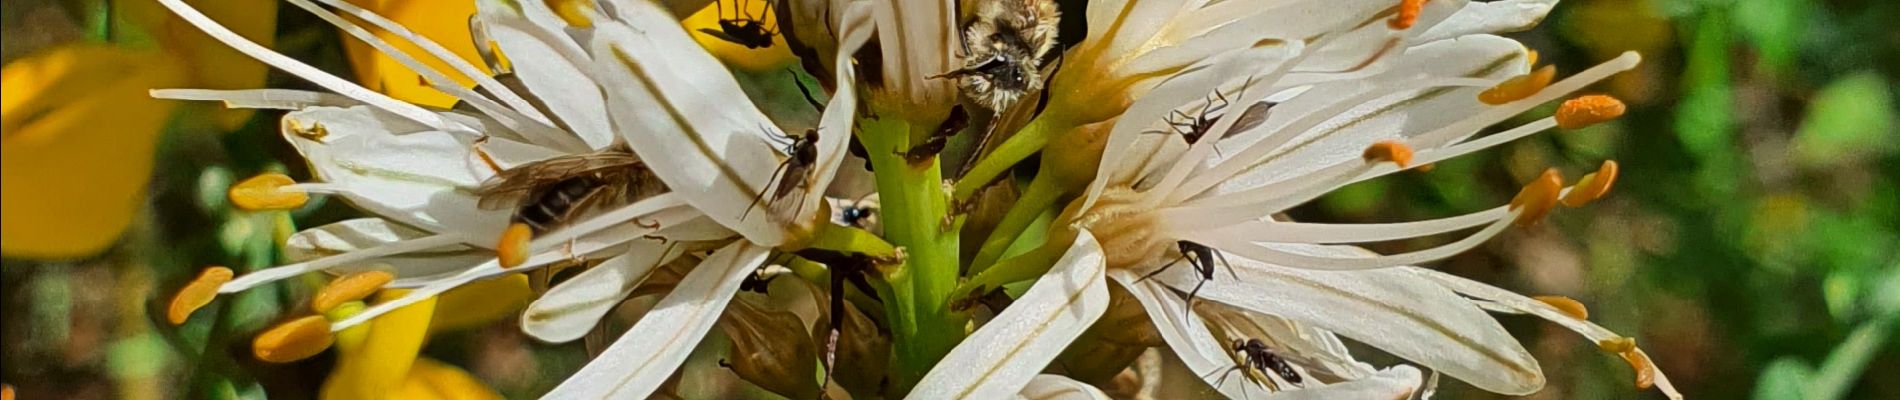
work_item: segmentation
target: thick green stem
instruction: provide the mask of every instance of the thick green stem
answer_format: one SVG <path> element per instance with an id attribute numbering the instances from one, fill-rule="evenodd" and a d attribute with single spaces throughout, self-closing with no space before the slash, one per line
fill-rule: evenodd
<path id="1" fill-rule="evenodd" d="M 982 188 L 1007 171 L 1016 164 L 1044 148 L 1052 138 L 1072 127 L 1070 122 L 1054 117 L 1049 112 L 1036 117 L 1017 133 L 1006 140 L 987 156 L 980 158 L 972 169 L 957 182 L 953 192 L 954 198 L 959 202 L 969 201 Z"/>
<path id="2" fill-rule="evenodd" d="M 1004 255 L 1005 251 L 1014 243 L 1027 227 L 1054 205 L 1065 192 L 1064 188 L 1057 184 L 1049 177 L 1037 176 L 991 232 L 972 261 L 970 273 L 980 274 Z"/>
<path id="3" fill-rule="evenodd" d="M 1065 254 L 1073 239 L 1048 241 L 1026 253 L 1000 261 L 994 267 L 976 275 L 969 281 L 957 288 L 958 296 L 979 296 L 990 290 L 1011 283 L 1038 278 L 1052 268 L 1055 262 Z"/>
<path id="4" fill-rule="evenodd" d="M 908 252 L 904 266 L 893 270 L 885 277 L 892 287 L 892 296 L 885 302 L 894 339 L 896 393 L 905 393 L 963 338 L 964 318 L 948 310 L 948 302 L 958 282 L 958 236 L 955 230 L 946 230 L 943 223 L 950 202 L 943 190 L 940 164 L 934 159 L 912 165 L 900 155 L 910 146 L 912 126 L 907 121 L 870 119 L 862 121 L 863 132 L 860 136 L 875 171 L 885 236 Z"/>

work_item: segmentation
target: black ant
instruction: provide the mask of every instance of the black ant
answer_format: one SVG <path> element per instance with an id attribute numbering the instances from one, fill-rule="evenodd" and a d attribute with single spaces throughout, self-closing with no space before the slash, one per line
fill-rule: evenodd
<path id="1" fill-rule="evenodd" d="M 1142 133 L 1146 134 L 1180 134 L 1189 145 L 1193 145 L 1205 136 L 1221 116 L 1220 112 L 1224 111 L 1231 103 L 1220 91 L 1215 91 L 1213 95 L 1207 99 L 1207 105 L 1194 116 L 1177 109 L 1171 112 L 1167 120 L 1170 130 L 1151 130 Z M 1249 130 L 1265 122 L 1273 103 L 1262 101 L 1250 105 L 1233 125 L 1218 138 L 1225 139 L 1237 133 Z"/>
<path id="2" fill-rule="evenodd" d="M 741 217 L 742 220 L 747 217 L 751 210 L 764 202 L 774 203 L 806 184 L 806 176 L 817 160 L 816 145 L 820 133 L 815 129 L 808 129 L 804 135 L 795 137 L 781 134 L 772 135 L 786 140 L 783 150 L 789 157 L 780 163 L 768 180 L 768 187 L 761 190 Z M 769 200 L 765 197 L 770 194 Z"/>
<path id="3" fill-rule="evenodd" d="M 765 17 L 754 15 L 745 7 L 746 0 L 739 0 L 738 10 L 733 14 L 733 18 L 727 18 L 723 10 L 723 1 L 715 0 L 714 2 L 718 10 L 720 29 L 700 28 L 701 32 L 732 43 L 742 45 L 749 49 L 767 48 L 773 44 L 773 38 L 780 33 L 774 28 L 767 27 L 765 20 L 774 14 L 770 12 L 771 2 L 767 2 L 767 12 Z"/>
<path id="4" fill-rule="evenodd" d="M 1287 362 L 1282 358 L 1272 353 L 1266 344 L 1258 339 L 1235 339 L 1232 344 L 1230 350 L 1240 354 L 1239 364 L 1224 370 L 1218 373 L 1225 374 L 1240 370 L 1244 375 L 1252 370 L 1263 374 L 1271 372 L 1290 384 L 1303 385 L 1303 377 Z M 1259 380 L 1262 384 L 1275 391 L 1279 390 L 1278 384 L 1268 378 Z M 1220 387 L 1228 376 L 1224 376 L 1215 382 L 1215 387 Z"/>
<path id="5" fill-rule="evenodd" d="M 830 273 L 829 329 L 826 340 L 824 360 L 825 376 L 829 379 L 835 366 L 837 346 L 845 317 L 844 286 L 847 281 L 862 293 L 876 301 L 882 301 L 870 284 L 868 277 L 877 272 L 878 260 L 864 253 L 859 253 L 809 248 L 794 252 L 797 256 L 815 262 L 826 265 Z"/>
<path id="6" fill-rule="evenodd" d="M 1225 259 L 1224 254 L 1210 247 L 1190 241 L 1177 241 L 1177 249 L 1182 256 L 1143 276 L 1138 280 L 1145 280 L 1166 270 L 1183 260 L 1187 260 L 1190 264 L 1203 279 L 1188 293 L 1188 310 L 1190 310 L 1196 294 L 1206 282 L 1213 279 L 1216 259 L 1223 264 L 1227 264 L 1231 276 L 1238 280 L 1238 276 L 1233 270 L 1230 263 Z"/>

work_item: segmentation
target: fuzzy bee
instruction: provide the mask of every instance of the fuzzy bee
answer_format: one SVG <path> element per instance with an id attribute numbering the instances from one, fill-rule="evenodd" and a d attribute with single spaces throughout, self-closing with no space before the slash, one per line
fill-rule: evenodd
<path id="1" fill-rule="evenodd" d="M 1042 84 L 1041 61 L 1055 46 L 1060 14 L 1052 0 L 966 0 L 970 9 L 961 25 L 961 49 L 962 67 L 932 78 L 954 78 L 963 94 L 982 106 L 999 113 L 1006 109 L 1026 93 L 1040 89 Z"/>

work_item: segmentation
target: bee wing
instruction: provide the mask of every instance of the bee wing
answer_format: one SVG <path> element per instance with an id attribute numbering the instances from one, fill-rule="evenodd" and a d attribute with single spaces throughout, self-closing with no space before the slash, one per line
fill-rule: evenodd
<path id="1" fill-rule="evenodd" d="M 1261 101 L 1250 105 L 1238 118 L 1231 126 L 1220 138 L 1224 139 L 1235 134 L 1249 130 L 1265 122 L 1269 114 L 1272 104 L 1265 101 Z"/>
<path id="2" fill-rule="evenodd" d="M 636 167 L 642 165 L 638 157 L 629 152 L 606 151 L 603 152 L 561 156 L 520 165 L 500 172 L 477 189 L 480 207 L 490 209 L 506 208 L 519 203 L 522 198 L 542 186 L 582 175 L 620 168 Z"/>

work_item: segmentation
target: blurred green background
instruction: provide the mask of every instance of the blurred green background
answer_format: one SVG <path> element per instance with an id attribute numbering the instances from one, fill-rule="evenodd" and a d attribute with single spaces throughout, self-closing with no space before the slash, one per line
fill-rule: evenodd
<path id="1" fill-rule="evenodd" d="M 1537 228 L 1510 231 L 1481 249 L 1436 264 L 1441 269 L 1529 294 L 1567 295 L 1588 305 L 1596 322 L 1637 339 L 1691 398 L 1822 399 L 1900 399 L 1900 380 L 1880 379 L 1900 363 L 1900 205 L 1900 0 L 1573 0 L 1562 2 L 1540 28 L 1515 35 L 1561 71 L 1574 72 L 1629 49 L 1644 54 L 1644 66 L 1592 89 L 1622 97 L 1632 108 L 1622 120 L 1579 131 L 1547 134 L 1439 165 L 1435 171 L 1357 184 L 1294 213 L 1299 218 L 1339 221 L 1411 220 L 1456 214 L 1500 204 L 1548 165 L 1578 176 L 1606 158 L 1622 163 L 1622 176 L 1611 197 L 1588 208 L 1561 211 Z M 174 329 L 156 322 L 164 297 L 205 264 L 255 268 L 278 263 L 277 238 L 292 231 L 356 216 L 348 206 L 319 200 L 291 212 L 249 213 L 232 210 L 222 192 L 233 180 L 273 169 L 303 177 L 301 161 L 276 135 L 276 112 L 234 116 L 204 104 L 108 103 L 114 107 L 153 107 L 170 122 L 141 124 L 114 119 L 59 122 L 56 108 L 30 108 L 36 96 L 49 103 L 100 101 L 118 86 L 73 84 L 35 90 L 31 72 L 64 69 L 42 59 L 80 42 L 133 50 L 116 61 L 133 67 L 74 78 L 127 83 L 118 92 L 144 94 L 133 76 L 171 70 L 164 83 L 184 87 L 217 86 L 219 77 L 182 77 L 226 70 L 162 54 L 190 53 L 204 47 L 167 38 L 163 21 L 98 0 L 7 0 L 0 7 L 7 77 L 6 254 L 0 273 L 0 381 L 16 386 L 22 398 L 249 398 L 266 391 L 278 398 L 308 398 L 335 361 L 330 355 L 287 365 L 256 364 L 230 332 L 253 332 L 277 319 L 302 288 L 252 290 L 215 306 L 219 314 Z M 585 354 L 576 345 L 550 346 L 526 340 L 505 317 L 484 327 L 435 335 L 423 355 L 461 367 L 510 398 L 540 394 L 578 367 Z M 1660 397 L 1632 389 L 1629 368 L 1561 328 L 1528 318 L 1503 317 L 1543 364 L 1551 385 L 1533 399 Z M 280 51 L 346 77 L 353 69 L 338 33 L 298 9 L 273 6 L 247 15 L 277 21 L 257 29 Z M 1449 380 L 1439 398 L 1499 398 Z M 261 79 L 269 87 L 306 88 L 308 84 L 273 71 Z M 68 205 L 49 212 L 22 198 Z M 130 213 L 85 208 L 102 200 Z"/>

